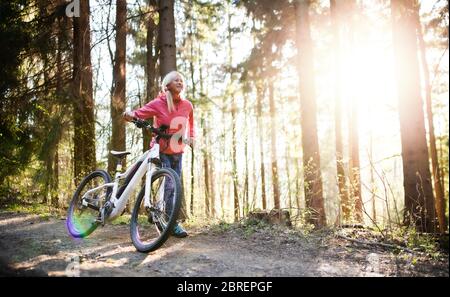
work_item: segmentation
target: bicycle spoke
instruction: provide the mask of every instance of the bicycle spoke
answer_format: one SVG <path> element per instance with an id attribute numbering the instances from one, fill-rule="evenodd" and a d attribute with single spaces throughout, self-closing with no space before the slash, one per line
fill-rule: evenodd
<path id="1" fill-rule="evenodd" d="M 97 190 L 86 195 L 89 190 L 96 188 L 103 184 L 108 183 L 110 179 L 109 175 L 103 171 L 95 171 L 88 176 L 81 182 L 76 191 L 69 207 L 68 214 L 67 225 L 69 233 L 76 237 L 84 237 L 91 233 L 97 227 L 99 215 L 99 210 L 105 202 L 108 196 L 108 188 L 104 187 Z"/>
<path id="2" fill-rule="evenodd" d="M 161 171 L 157 177 L 152 177 L 151 190 L 151 201 L 150 214 L 142 211 L 144 207 L 144 188 L 140 193 L 133 212 L 131 227 L 131 234 L 133 243 L 139 251 L 150 251 L 162 244 L 170 234 L 168 229 L 173 227 L 175 223 L 176 215 L 179 209 L 179 197 L 181 190 L 181 185 L 177 176 L 174 172 L 167 169 L 160 169 Z M 176 205 L 176 212 L 174 212 L 174 205 Z M 177 189 L 174 188 L 177 184 Z"/>

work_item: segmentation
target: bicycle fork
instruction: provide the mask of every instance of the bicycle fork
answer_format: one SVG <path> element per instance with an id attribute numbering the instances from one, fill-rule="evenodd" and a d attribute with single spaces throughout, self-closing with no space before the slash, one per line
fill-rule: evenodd
<path id="1" fill-rule="evenodd" d="M 152 202 L 152 198 L 151 183 L 152 177 L 157 168 L 152 162 L 149 162 L 147 171 L 146 176 L 145 186 L 144 195 L 144 206 L 146 210 L 150 213 L 150 211 L 154 210 L 154 207 Z"/>
<path id="2" fill-rule="evenodd" d="M 148 166 L 147 175 L 145 179 L 144 202 L 144 207 L 147 212 L 148 217 L 148 221 L 152 224 L 160 221 L 160 214 L 161 210 L 159 208 L 161 201 L 151 201 L 155 199 L 151 195 L 157 195 L 157 197 L 162 197 L 164 200 L 164 193 L 165 183 L 160 184 L 159 187 L 155 193 L 152 193 L 152 177 L 158 168 L 153 162 L 149 162 Z M 157 198 L 158 200 L 161 198 Z M 165 179 L 162 180 L 165 181 Z"/>

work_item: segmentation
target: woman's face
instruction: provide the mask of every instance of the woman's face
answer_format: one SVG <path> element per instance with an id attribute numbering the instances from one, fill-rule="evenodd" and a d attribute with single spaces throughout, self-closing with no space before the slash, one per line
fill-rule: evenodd
<path id="1" fill-rule="evenodd" d="M 183 90 L 184 84 L 182 79 L 181 76 L 177 75 L 167 86 L 167 88 L 173 95 L 178 94 Z"/>

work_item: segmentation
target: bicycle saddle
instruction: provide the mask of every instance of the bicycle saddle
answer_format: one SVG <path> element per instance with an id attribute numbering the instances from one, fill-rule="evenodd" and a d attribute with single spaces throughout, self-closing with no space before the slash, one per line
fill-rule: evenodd
<path id="1" fill-rule="evenodd" d="M 111 150 L 110 153 L 115 157 L 120 158 L 120 159 L 125 157 L 127 155 L 131 153 L 127 151 L 117 151 Z"/>

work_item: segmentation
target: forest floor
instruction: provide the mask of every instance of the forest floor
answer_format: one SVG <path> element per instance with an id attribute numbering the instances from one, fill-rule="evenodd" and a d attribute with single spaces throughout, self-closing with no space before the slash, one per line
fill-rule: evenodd
<path id="1" fill-rule="evenodd" d="M 364 244 L 345 239 L 336 235 L 337 230 L 305 233 L 297 230 L 276 226 L 233 224 L 219 224 L 207 226 L 188 226 L 189 237 L 181 239 L 171 237 L 158 251 L 145 254 L 137 252 L 131 242 L 129 232 L 129 226 L 125 224 L 109 225 L 99 228 L 87 238 L 77 241 L 67 234 L 64 217 L 35 215 L 13 211 L 0 211 L 0 275 L 23 276 L 228 276 L 403 276 L 449 276 L 448 251 L 432 253 L 407 251 L 374 244 Z M 347 237 L 364 231 L 354 229 L 345 231 Z"/>

